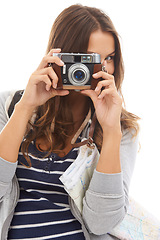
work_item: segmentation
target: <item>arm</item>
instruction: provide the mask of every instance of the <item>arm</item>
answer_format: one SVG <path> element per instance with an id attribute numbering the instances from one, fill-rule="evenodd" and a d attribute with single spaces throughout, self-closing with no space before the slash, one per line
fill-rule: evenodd
<path id="1" fill-rule="evenodd" d="M 100 77 L 104 79 L 97 84 L 95 91 L 87 90 L 83 91 L 83 93 L 88 95 L 93 101 L 97 117 L 103 131 L 103 141 L 99 160 L 95 171 L 91 180 L 89 188 L 86 193 L 84 200 L 83 213 L 83 217 L 88 228 L 91 232 L 97 235 L 101 235 L 107 233 L 113 229 L 116 225 L 122 221 L 125 215 L 128 202 L 128 192 L 130 180 L 137 149 L 137 142 L 132 142 L 132 135 L 128 131 L 127 137 L 127 141 L 125 141 L 125 145 L 123 145 L 125 134 L 124 132 L 122 136 L 120 121 L 122 106 L 122 100 L 118 93 L 115 85 L 114 76 L 111 75 L 105 72 L 99 72 L 93 75 L 94 79 Z"/>
<path id="2" fill-rule="evenodd" d="M 22 133 L 16 130 L 22 129 L 18 121 L 15 120 L 16 118 L 15 110 L 10 120 L 8 120 L 8 109 L 7 102 L 9 106 L 12 99 L 13 95 L 11 92 L 5 92 L 0 94 L 0 145 L 0 149 L 1 153 L 0 158 L 0 201 L 2 201 L 2 197 L 7 193 L 11 186 L 11 181 L 15 173 L 17 165 L 17 157 L 13 157 L 14 161 L 12 161 L 12 152 L 14 155 L 15 151 L 15 148 L 14 150 L 15 145 L 17 148 L 20 146 L 16 146 L 17 145 L 17 141 L 15 141 L 15 135 L 16 137 L 20 134 L 21 134 L 23 138 L 23 133 Z M 22 124 L 24 124 L 23 121 L 23 117 L 22 115 L 21 120 Z M 12 129 L 12 123 L 13 125 L 15 121 L 15 125 Z M 10 161 L 8 161 L 4 160 L 6 159 Z"/>
<path id="3" fill-rule="evenodd" d="M 103 142 L 101 151 L 100 158 L 98 162 L 96 170 L 100 172 L 107 173 L 119 173 L 121 172 L 120 155 L 120 144 L 122 135 L 121 131 L 115 131 L 110 133 L 106 132 L 103 133 Z M 107 155 L 107 159 L 106 157 Z"/>
<path id="4" fill-rule="evenodd" d="M 33 110 L 32 108 L 28 108 L 23 105 L 24 104 L 18 103 L 20 104 L 16 104 L 14 111 L 11 117 L 3 129 L 0 134 L 0 157 L 10 162 L 15 163 L 17 160 L 19 149 L 25 132 L 28 121 L 30 118 L 32 114 Z"/>
<path id="5" fill-rule="evenodd" d="M 5 93 L 1 95 L 0 100 L 0 129 L 2 129 L 0 136 L 0 154 L 1 152 L 0 159 L 0 201 L 2 201 L 3 197 L 9 190 L 10 192 L 11 182 L 13 177 L 15 173 L 17 165 L 17 158 L 20 145 L 26 128 L 27 123 L 27 119 L 28 119 L 25 115 L 29 113 L 25 111 L 24 106 L 21 110 L 21 108 L 16 106 L 14 111 L 11 117 L 8 122 L 7 110 L 5 104 L 6 100 L 5 95 L 6 97 L 6 93 Z"/>
<path id="6" fill-rule="evenodd" d="M 80 93 L 88 95 L 92 100 L 94 105 L 97 118 L 102 128 L 103 132 L 103 141 L 100 156 L 97 167 L 97 171 L 105 173 L 116 173 L 121 172 L 120 159 L 120 144 L 122 135 L 120 121 L 121 114 L 122 108 L 122 100 L 119 95 L 116 88 L 114 80 L 114 76 L 111 75 L 105 72 L 101 71 L 95 74 L 94 73 L 94 78 L 102 78 L 107 80 L 100 81 L 97 85 L 95 91 L 91 90 L 85 90 Z"/>
<path id="7" fill-rule="evenodd" d="M 20 101 L 16 105 L 12 115 L 9 121 L 5 109 L 5 102 L 7 97 L 5 96 L 0 97 L 0 196 L 1 200 L 11 185 L 11 181 L 14 175 L 16 168 L 19 149 L 26 130 L 27 123 L 31 116 L 34 109 L 39 106 L 44 104 L 48 100 L 53 97 L 57 95 L 65 96 L 69 93 L 67 90 L 57 90 L 53 88 L 57 84 L 58 78 L 54 71 L 52 67 L 48 67 L 48 63 L 55 63 L 60 66 L 64 65 L 58 57 L 53 56 L 53 52 L 60 52 L 60 49 L 52 49 L 42 60 L 39 66 L 35 72 L 31 76 L 29 80 L 23 95 Z"/>
<path id="8" fill-rule="evenodd" d="M 60 66 L 64 65 L 58 57 L 53 56 L 53 52 L 60 52 L 60 49 L 52 49 L 42 60 L 39 66 L 35 72 L 31 76 L 21 99 L 16 105 L 13 113 L 11 117 L 0 133 L 0 157 L 8 161 L 13 163 L 17 161 L 17 158 L 20 146 L 25 133 L 28 121 L 30 119 L 33 112 L 36 107 L 42 105 L 51 98 L 57 95 L 65 95 L 69 93 L 67 90 L 61 91 L 63 90 L 58 90 L 54 89 L 54 85 L 57 84 L 58 78 L 54 71 L 52 67 L 48 67 L 48 63 L 55 63 Z"/>
<path id="9" fill-rule="evenodd" d="M 132 139 L 132 135 L 129 131 L 125 131 L 122 137 L 120 147 L 120 154 L 121 172 L 117 173 L 102 173 L 96 170 L 95 170 L 89 187 L 83 200 L 83 218 L 89 230 L 90 231 L 95 234 L 98 235 L 104 234 L 109 232 L 118 224 L 122 221 L 125 215 L 129 203 L 128 199 L 129 187 L 134 168 L 137 153 L 138 149 L 138 136 L 136 139 Z M 107 155 L 106 158 L 107 161 Z"/>
<path id="10" fill-rule="evenodd" d="M 2 198 L 5 194 L 9 188 L 9 187 L 11 184 L 10 183 L 15 173 L 16 167 L 17 167 L 17 163 L 13 163 L 3 160 L 5 159 L 0 158 L 0 200 L 1 202 Z M 6 103 L 10 104 L 11 100 L 12 100 L 13 94 L 10 92 L 2 92 L 4 93 L 0 93 L 0 131 L 4 128 L 8 121 L 8 115 L 7 113 L 8 107 Z"/>

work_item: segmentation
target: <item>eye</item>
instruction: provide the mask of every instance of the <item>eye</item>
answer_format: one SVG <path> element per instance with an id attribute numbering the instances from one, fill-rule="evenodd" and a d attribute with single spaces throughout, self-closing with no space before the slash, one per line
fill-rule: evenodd
<path id="1" fill-rule="evenodd" d="M 115 55 L 110 55 L 112 56 L 107 56 L 105 59 L 108 63 L 114 60 Z"/>

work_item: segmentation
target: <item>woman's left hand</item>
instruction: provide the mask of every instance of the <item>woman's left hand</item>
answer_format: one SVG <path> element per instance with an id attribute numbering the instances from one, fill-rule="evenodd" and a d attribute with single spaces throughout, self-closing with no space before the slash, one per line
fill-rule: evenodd
<path id="1" fill-rule="evenodd" d="M 122 100 L 117 91 L 117 89 L 115 85 L 114 76 L 109 74 L 106 72 L 101 71 L 93 75 L 94 79 L 102 78 L 103 80 L 98 82 L 97 86 L 95 90 L 85 90 L 81 91 L 81 93 L 87 95 L 92 99 L 95 109 L 97 118 L 104 132 L 105 131 L 121 130 L 120 120 L 122 108 Z"/>

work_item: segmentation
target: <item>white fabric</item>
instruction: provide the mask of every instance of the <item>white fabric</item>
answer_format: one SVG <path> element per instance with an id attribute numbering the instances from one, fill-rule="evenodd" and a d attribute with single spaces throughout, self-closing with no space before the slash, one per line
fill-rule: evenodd
<path id="1" fill-rule="evenodd" d="M 99 153 L 97 147 L 96 148 L 95 144 L 93 149 L 90 148 L 86 145 L 84 145 L 79 148 L 79 152 L 78 156 L 75 160 L 64 173 L 60 178 L 61 182 L 65 185 L 65 189 L 74 201 L 81 213 L 82 213 L 82 204 L 83 198 L 88 187 L 95 168 L 99 158 Z M 81 140 L 84 142 L 85 138 Z"/>

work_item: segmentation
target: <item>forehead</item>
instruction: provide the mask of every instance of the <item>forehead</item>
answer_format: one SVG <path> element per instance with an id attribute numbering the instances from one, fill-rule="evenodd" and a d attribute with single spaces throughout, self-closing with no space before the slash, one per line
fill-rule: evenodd
<path id="1" fill-rule="evenodd" d="M 112 34 L 108 32 L 103 32 L 100 30 L 99 30 L 92 33 L 91 34 L 89 40 L 88 48 L 88 52 L 94 52 L 98 53 L 102 56 L 103 55 L 107 55 L 115 51 L 115 43 L 114 38 Z"/>

